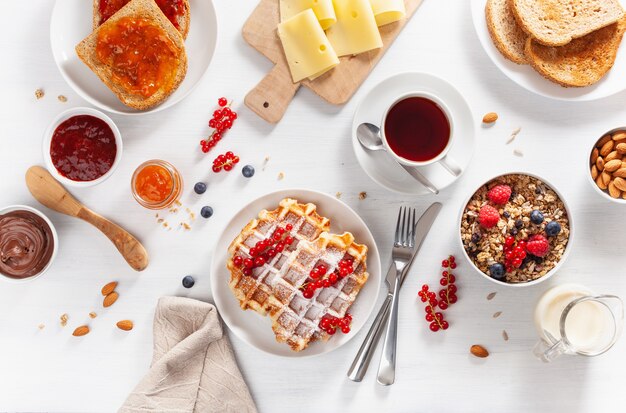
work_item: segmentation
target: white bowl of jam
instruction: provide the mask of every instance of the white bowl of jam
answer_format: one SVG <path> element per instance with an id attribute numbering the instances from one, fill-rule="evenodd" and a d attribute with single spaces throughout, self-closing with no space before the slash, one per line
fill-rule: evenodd
<path id="1" fill-rule="evenodd" d="M 45 132 L 43 142 L 43 151 L 46 167 L 53 176 L 64 185 L 76 187 L 89 187 L 100 183 L 107 179 L 115 170 L 121 159 L 123 146 L 121 135 L 118 128 L 108 116 L 97 110 L 84 107 L 78 107 L 66 111 L 57 116 Z"/>

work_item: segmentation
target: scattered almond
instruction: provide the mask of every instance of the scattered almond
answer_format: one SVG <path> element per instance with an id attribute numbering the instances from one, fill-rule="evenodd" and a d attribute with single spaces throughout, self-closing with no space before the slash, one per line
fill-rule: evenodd
<path id="1" fill-rule="evenodd" d="M 43 98 L 45 94 L 44 90 L 40 88 L 38 88 L 37 90 L 36 88 L 35 95 L 36 99 L 38 100 Z"/>
<path id="2" fill-rule="evenodd" d="M 485 358 L 489 356 L 489 353 L 483 346 L 479 345 L 472 345 L 470 349 L 470 353 L 475 356 L 481 358 Z"/>
<path id="3" fill-rule="evenodd" d="M 103 307 L 109 307 L 114 304 L 117 300 L 119 296 L 119 294 L 117 292 L 113 291 L 106 296 L 103 301 Z"/>
<path id="4" fill-rule="evenodd" d="M 102 287 L 101 292 L 103 296 L 107 296 L 109 294 L 114 291 L 118 284 L 118 282 L 114 281 L 107 283 L 106 285 Z"/>
<path id="5" fill-rule="evenodd" d="M 89 333 L 90 331 L 89 327 L 85 325 L 84 325 L 76 328 L 72 334 L 74 336 L 78 336 L 76 337 L 83 336 Z"/>
<path id="6" fill-rule="evenodd" d="M 497 113 L 493 112 L 491 112 L 484 115 L 483 119 L 483 123 L 489 124 L 493 123 L 497 121 L 498 117 Z"/>
<path id="7" fill-rule="evenodd" d="M 116 323 L 116 324 L 118 328 L 125 331 L 129 331 L 133 329 L 133 322 L 129 320 L 122 320 Z"/>

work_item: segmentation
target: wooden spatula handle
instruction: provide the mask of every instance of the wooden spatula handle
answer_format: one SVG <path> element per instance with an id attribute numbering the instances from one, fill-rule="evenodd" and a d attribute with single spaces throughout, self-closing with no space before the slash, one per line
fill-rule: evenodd
<path id="1" fill-rule="evenodd" d="M 259 84 L 246 95 L 245 100 L 246 106 L 266 121 L 272 123 L 277 123 L 282 118 L 300 85 L 300 83 L 293 83 L 289 70 L 286 64 L 282 62 L 274 66 L 274 67 Z"/>
<path id="2" fill-rule="evenodd" d="M 85 207 L 78 212 L 77 217 L 91 224 L 97 228 L 112 241 L 115 246 L 130 266 L 137 271 L 142 271 L 148 266 L 148 253 L 140 242 L 129 233 L 114 223 Z"/>

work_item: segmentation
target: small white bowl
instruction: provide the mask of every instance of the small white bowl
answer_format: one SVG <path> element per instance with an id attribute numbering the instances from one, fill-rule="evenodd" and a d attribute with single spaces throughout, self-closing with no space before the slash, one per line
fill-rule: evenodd
<path id="1" fill-rule="evenodd" d="M 40 211 L 32 207 L 24 205 L 12 205 L 0 209 L 0 215 L 15 211 L 27 211 L 35 214 L 42 218 L 50 228 L 53 240 L 53 251 L 49 261 L 43 269 L 38 274 L 28 277 L 19 279 L 17 278 L 10 277 L 0 272 L 0 279 L 9 282 L 19 284 L 29 282 L 42 276 L 51 266 L 57 254 L 59 246 L 58 236 L 54 226 L 47 216 Z"/>
<path id="2" fill-rule="evenodd" d="M 457 238 L 464 257 L 474 270 L 483 277 L 496 284 L 517 288 L 533 286 L 541 283 L 552 277 L 560 268 L 567 259 L 572 248 L 574 233 L 573 216 L 569 207 L 561 193 L 549 182 L 540 176 L 526 172 L 510 172 L 498 175 L 487 180 L 482 184 L 473 190 L 462 205 L 457 223 L 459 232 Z M 543 276 L 537 279 L 523 283 L 508 283 L 503 281 L 499 281 L 482 272 L 474 263 L 467 253 L 460 235 L 460 231 L 465 208 L 473 196 L 481 187 L 494 180 L 506 175 L 526 175 L 540 180 L 552 189 L 562 201 L 568 217 L 569 237 L 566 248 L 560 260 L 555 267 Z"/>
<path id="3" fill-rule="evenodd" d="M 90 187 L 98 184 L 102 182 L 112 175 L 120 162 L 123 149 L 122 138 L 119 130 L 111 118 L 99 111 L 91 108 L 83 107 L 76 107 L 63 112 L 57 116 L 46 130 L 44 134 L 43 143 L 43 152 L 45 164 L 47 168 L 53 177 L 65 185 L 73 187 Z M 91 181 L 74 181 L 60 174 L 54 165 L 51 158 L 50 149 L 52 137 L 57 127 L 63 122 L 72 117 L 80 115 L 89 115 L 100 119 L 107 123 L 113 132 L 116 144 L 116 155 L 113 163 L 110 169 L 103 176 Z"/>
<path id="4" fill-rule="evenodd" d="M 590 163 L 590 158 L 591 154 L 597 143 L 603 137 L 608 134 L 612 134 L 619 131 L 623 131 L 626 132 L 626 127 L 621 127 L 615 128 L 603 134 L 597 139 L 593 143 L 593 145 L 590 150 L 585 160 L 587 167 L 587 173 L 586 173 L 588 180 L 596 192 L 606 199 L 615 203 L 626 205 L 626 200 L 619 198 L 614 198 L 609 195 L 608 191 L 603 190 L 599 188 L 591 176 Z"/>

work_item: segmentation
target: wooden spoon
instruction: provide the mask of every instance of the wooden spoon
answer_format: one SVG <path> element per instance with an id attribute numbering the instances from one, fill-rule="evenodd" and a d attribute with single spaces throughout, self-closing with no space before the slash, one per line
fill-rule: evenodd
<path id="1" fill-rule="evenodd" d="M 138 240 L 125 230 L 112 222 L 87 208 L 77 200 L 44 168 L 37 166 L 31 166 L 26 173 L 26 183 L 32 195 L 42 204 L 60 213 L 79 218 L 93 225 L 106 235 L 114 244 L 123 257 L 134 270 L 141 271 L 148 266 L 148 253 Z"/>

